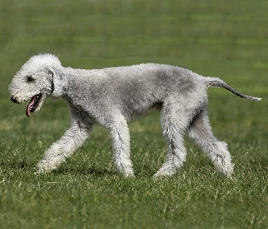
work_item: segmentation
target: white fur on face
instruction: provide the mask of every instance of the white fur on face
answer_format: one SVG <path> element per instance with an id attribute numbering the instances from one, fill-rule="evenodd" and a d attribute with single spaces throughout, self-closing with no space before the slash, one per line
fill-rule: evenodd
<path id="1" fill-rule="evenodd" d="M 54 87 L 52 80 L 52 68 L 60 68 L 61 64 L 57 57 L 51 54 L 41 54 L 36 56 L 31 57 L 21 68 L 16 74 L 12 80 L 11 84 L 9 86 L 9 91 L 12 97 L 19 103 L 24 103 L 32 98 L 37 95 L 42 95 L 42 96 L 35 111 L 38 111 L 41 107 L 46 97 L 51 94 L 52 86 Z"/>

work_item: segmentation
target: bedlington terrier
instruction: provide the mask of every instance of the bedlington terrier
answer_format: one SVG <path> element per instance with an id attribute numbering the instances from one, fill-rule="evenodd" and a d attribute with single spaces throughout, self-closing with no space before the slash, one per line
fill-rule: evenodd
<path id="1" fill-rule="evenodd" d="M 58 141 L 54 143 L 45 153 L 43 158 L 37 165 L 37 174 L 50 172 L 60 166 L 90 135 L 94 124 L 99 124 L 110 132 L 113 148 L 113 159 L 116 167 L 124 176 L 134 176 L 132 162 L 130 158 L 130 137 L 127 122 L 147 113 L 150 109 L 158 107 L 161 111 L 161 123 L 164 136 L 167 142 L 167 150 L 166 161 L 154 176 L 171 176 L 181 167 L 186 159 L 186 150 L 184 146 L 184 134 L 187 133 L 196 142 L 212 161 L 217 170 L 228 176 L 232 174 L 233 167 L 226 143 L 218 140 L 213 134 L 209 122 L 207 107 L 208 101 L 206 90 L 209 86 L 222 87 L 243 98 L 258 101 L 262 98 L 253 97 L 240 93 L 218 78 L 204 77 L 182 67 L 150 63 L 130 66 L 88 70 L 63 67 L 57 56 L 50 54 L 40 54 L 30 58 L 15 75 L 9 87 L 12 102 L 23 103 L 30 100 L 25 113 L 29 118 L 31 113 L 39 110 L 47 97 L 67 99 L 71 117 L 71 126 Z"/>

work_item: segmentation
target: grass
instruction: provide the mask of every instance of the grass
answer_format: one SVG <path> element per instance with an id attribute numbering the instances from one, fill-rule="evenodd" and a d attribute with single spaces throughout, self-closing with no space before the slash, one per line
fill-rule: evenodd
<path id="1" fill-rule="evenodd" d="M 208 229 L 217 228 L 226 229 L 233 228 L 268 228 L 268 198 L 267 177 L 268 171 L 267 90 L 268 48 L 267 17 L 268 3 L 264 1 L 189 1 L 132 0 L 84 1 L 32 1 L 0 0 L 0 7 L 0 160 L 0 229 L 33 228 L 153 228 L 204 228 Z M 8 85 L 13 75 L 30 56 L 42 52 L 52 52 L 59 56 L 64 66 L 70 66 L 80 68 L 97 68 L 151 62 L 165 63 L 184 66 L 201 74 L 220 77 L 242 92 L 264 98 L 260 103 L 243 100 L 222 89 L 209 89 L 210 106 L 209 111 L 214 132 L 217 137 L 227 142 L 235 165 L 235 173 L 231 180 L 217 173 L 209 160 L 186 137 L 187 161 L 177 175 L 170 178 L 155 180 L 151 177 L 164 161 L 166 148 L 159 122 L 159 113 L 154 111 L 142 118 L 130 124 L 132 157 L 136 175 L 135 179 L 126 179 L 117 174 L 112 163 L 111 146 L 108 133 L 100 127 L 96 127 L 91 138 L 58 170 L 48 175 L 37 176 L 33 175 L 36 163 L 51 144 L 62 135 L 69 125 L 67 105 L 62 101 L 46 101 L 41 111 L 28 119 L 25 115 L 25 105 L 18 106 L 11 104 L 7 90 Z"/>

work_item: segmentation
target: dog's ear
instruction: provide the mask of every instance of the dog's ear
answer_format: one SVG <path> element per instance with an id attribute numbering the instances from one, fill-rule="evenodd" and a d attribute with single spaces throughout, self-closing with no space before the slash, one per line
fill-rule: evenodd
<path id="1" fill-rule="evenodd" d="M 54 76 L 54 71 L 51 69 L 47 69 L 47 73 L 49 77 L 53 78 Z"/>
<path id="2" fill-rule="evenodd" d="M 65 88 L 63 78 L 63 74 L 60 69 L 54 68 L 47 68 L 46 70 L 47 78 L 50 83 L 50 96 L 55 97 L 55 98 L 58 97 L 62 96 L 63 92 L 64 94 Z"/>
<path id="3" fill-rule="evenodd" d="M 46 72 L 49 80 L 51 84 L 51 96 L 53 93 L 55 88 L 54 79 L 54 73 L 53 69 L 47 69 Z"/>

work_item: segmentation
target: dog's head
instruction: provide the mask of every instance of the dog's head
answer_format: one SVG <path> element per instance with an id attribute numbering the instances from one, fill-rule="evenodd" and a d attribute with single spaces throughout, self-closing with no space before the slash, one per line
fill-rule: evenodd
<path id="1" fill-rule="evenodd" d="M 21 68 L 16 74 L 12 80 L 11 84 L 9 86 L 9 91 L 11 95 L 11 101 L 17 103 L 23 103 L 29 100 L 30 101 L 26 109 L 26 114 L 29 118 L 30 113 L 38 111 L 41 107 L 44 101 L 48 96 L 55 97 L 60 97 L 62 92 L 58 89 L 57 91 L 56 85 L 58 85 L 61 78 L 62 78 L 61 73 L 62 74 L 61 70 L 62 66 L 59 60 L 55 55 L 51 54 L 40 54 L 30 58 Z"/>

